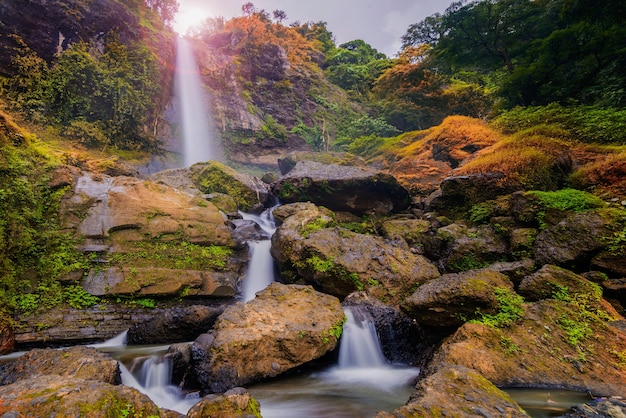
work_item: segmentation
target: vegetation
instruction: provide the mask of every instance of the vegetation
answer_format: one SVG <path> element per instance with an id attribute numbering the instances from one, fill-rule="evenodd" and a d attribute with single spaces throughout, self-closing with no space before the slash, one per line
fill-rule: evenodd
<path id="1" fill-rule="evenodd" d="M 523 298 L 510 289 L 501 287 L 496 287 L 494 291 L 498 306 L 498 311 L 494 314 L 479 313 L 479 317 L 476 319 L 469 322 L 484 324 L 491 327 L 500 328 L 506 327 L 511 325 L 519 320 L 523 317 L 525 311 L 523 303 Z"/>

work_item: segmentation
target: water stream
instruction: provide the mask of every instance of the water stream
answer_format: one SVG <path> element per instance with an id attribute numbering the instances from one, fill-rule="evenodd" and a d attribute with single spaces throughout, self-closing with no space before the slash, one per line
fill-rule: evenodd
<path id="1" fill-rule="evenodd" d="M 197 162 L 212 160 L 220 160 L 216 141 L 215 140 L 211 112 L 206 93 L 203 88 L 200 73 L 190 41 L 180 36 L 177 40 L 177 52 L 175 82 L 176 94 L 182 127 L 183 147 L 183 160 L 184 166 L 189 166 Z"/>
<path id="2" fill-rule="evenodd" d="M 241 212 L 240 213 L 244 220 L 251 220 L 258 224 L 265 234 L 267 239 L 255 241 L 248 241 L 248 245 L 250 250 L 250 259 L 246 276 L 243 283 L 242 300 L 245 302 L 254 298 L 256 293 L 266 287 L 276 279 L 276 267 L 273 259 L 270 253 L 271 243 L 271 237 L 276 230 L 275 221 L 272 215 L 273 207 L 265 210 L 259 215 Z"/>

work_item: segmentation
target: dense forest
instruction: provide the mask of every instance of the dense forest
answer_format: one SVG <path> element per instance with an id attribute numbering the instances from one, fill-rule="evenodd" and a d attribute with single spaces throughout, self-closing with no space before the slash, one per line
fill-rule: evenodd
<path id="1" fill-rule="evenodd" d="M 600 178 L 613 196 L 626 192 L 619 180 L 626 172 L 626 79 L 623 72 L 626 61 L 626 4 L 620 0 L 595 1 L 587 0 L 484 0 L 453 3 L 443 14 L 436 14 L 410 26 L 402 38 L 403 46 L 397 57 L 387 57 L 359 39 L 337 45 L 326 22 L 296 22 L 286 25 L 286 12 L 259 10 L 251 3 L 244 4 L 240 18 L 210 18 L 190 32 L 199 56 L 207 91 L 223 103 L 235 103 L 259 121 L 258 126 L 242 128 L 225 120 L 222 135 L 227 147 L 242 147 L 269 142 L 288 151 L 293 144 L 302 144 L 312 150 L 348 151 L 367 159 L 399 160 L 409 145 L 438 131 L 431 130 L 452 114 L 486 121 L 509 136 L 533 130 L 532 142 L 524 135 L 509 138 L 498 155 L 477 160 L 465 171 L 506 170 L 530 142 L 540 143 L 524 169 L 533 170 L 546 159 L 546 149 L 559 150 L 565 140 L 568 147 L 594 143 L 595 149 L 585 148 L 583 162 L 591 163 L 571 181 L 580 188 L 595 188 Z M 174 0 L 41 0 L 0 5 L 0 110 L 0 277 L 3 306 L 15 307 L 15 295 L 39 285 L 42 294 L 62 296 L 54 281 L 83 262 L 73 249 L 72 237 L 63 234 L 57 213 L 63 191 L 46 188 L 50 168 L 61 163 L 90 168 L 110 164 L 110 156 L 130 160 L 158 152 L 169 131 L 164 115 L 172 94 L 176 35 L 170 27 L 178 6 Z M 562 184 L 541 184 L 538 178 L 524 185 L 556 188 Z M 43 283 L 30 280 L 45 276 Z"/>

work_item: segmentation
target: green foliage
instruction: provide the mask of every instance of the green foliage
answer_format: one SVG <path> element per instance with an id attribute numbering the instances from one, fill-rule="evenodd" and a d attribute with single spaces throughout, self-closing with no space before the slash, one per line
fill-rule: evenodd
<path id="1" fill-rule="evenodd" d="M 300 233 L 303 237 L 307 237 L 311 234 L 321 229 L 327 228 L 335 224 L 333 220 L 329 218 L 324 217 L 320 217 L 306 224 L 300 229 Z"/>
<path id="2" fill-rule="evenodd" d="M 523 298 L 510 289 L 501 287 L 496 287 L 494 290 L 495 295 L 498 305 L 498 311 L 494 314 L 489 314 L 481 313 L 478 319 L 476 319 L 469 322 L 484 324 L 491 327 L 500 328 L 506 327 L 511 325 L 519 320 L 523 317 L 525 310 L 523 304 Z"/>
<path id="3" fill-rule="evenodd" d="M 487 223 L 492 216 L 493 210 L 492 205 L 488 203 L 484 202 L 483 203 L 479 203 L 472 206 L 469 211 L 469 219 L 472 223 L 476 224 L 480 224 Z"/>
<path id="4" fill-rule="evenodd" d="M 86 292 L 84 288 L 78 285 L 73 285 L 66 287 L 63 291 L 63 297 L 66 303 L 71 307 L 77 309 L 87 308 L 99 303 L 100 299 Z"/>
<path id="5" fill-rule="evenodd" d="M 592 194 L 574 189 L 563 189 L 556 191 L 531 191 L 527 192 L 528 195 L 533 196 L 539 199 L 539 203 L 544 210 L 549 210 L 554 209 L 564 211 L 576 212 L 577 213 L 599 208 L 603 208 L 607 205 L 603 200 Z"/>
<path id="6" fill-rule="evenodd" d="M 563 135 L 582 142 L 591 143 L 616 144 L 626 144 L 626 111 L 622 108 L 602 108 L 590 106 L 577 106 L 565 107 L 555 103 L 544 106 L 516 107 L 500 114 L 493 122 L 494 126 L 506 133 L 513 133 L 532 128 L 536 129 L 541 126 L 554 127 L 560 129 Z"/>
<path id="7" fill-rule="evenodd" d="M 133 303 L 138 305 L 144 308 L 152 309 L 156 307 L 156 303 L 154 299 L 148 298 L 138 298 L 133 300 Z"/>

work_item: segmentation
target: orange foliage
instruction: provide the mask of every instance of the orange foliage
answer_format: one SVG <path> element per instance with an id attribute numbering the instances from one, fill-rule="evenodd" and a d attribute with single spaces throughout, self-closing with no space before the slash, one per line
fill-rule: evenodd
<path id="1" fill-rule="evenodd" d="M 464 116 L 449 116 L 440 125 L 421 131 L 405 134 L 402 143 L 406 144 L 395 151 L 397 161 L 392 166 L 390 170 L 399 180 L 406 187 L 413 193 L 422 194 L 427 194 L 435 190 L 442 179 L 450 175 L 453 169 L 477 151 L 493 145 L 504 137 L 500 133 L 492 129 L 482 120 Z"/>
<path id="2" fill-rule="evenodd" d="M 611 195 L 626 196 L 626 151 L 597 155 L 595 160 L 588 163 L 579 168 L 571 177 L 571 181 L 574 186 L 582 189 L 586 189 Z"/>

